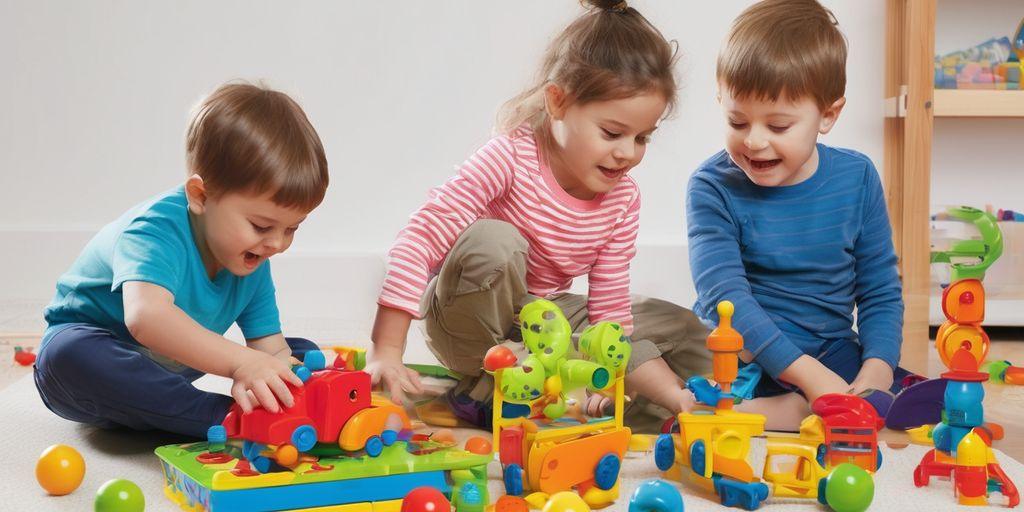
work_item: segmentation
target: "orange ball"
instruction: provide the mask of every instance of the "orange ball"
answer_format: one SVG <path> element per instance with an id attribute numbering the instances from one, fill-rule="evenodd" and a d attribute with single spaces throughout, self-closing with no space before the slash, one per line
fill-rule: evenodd
<path id="1" fill-rule="evenodd" d="M 504 495 L 498 499 L 495 505 L 494 512 L 529 512 L 529 506 L 525 499 L 515 496 Z"/>
<path id="2" fill-rule="evenodd" d="M 482 455 L 488 455 L 492 453 L 492 443 L 486 438 L 480 436 L 476 436 L 469 439 L 465 442 L 464 449 L 469 452 Z"/>
<path id="3" fill-rule="evenodd" d="M 42 488 L 52 495 L 60 496 L 68 494 L 78 488 L 84 478 L 85 468 L 85 462 L 80 453 L 71 446 L 60 444 L 49 446 L 40 456 L 36 466 L 36 478 Z"/>

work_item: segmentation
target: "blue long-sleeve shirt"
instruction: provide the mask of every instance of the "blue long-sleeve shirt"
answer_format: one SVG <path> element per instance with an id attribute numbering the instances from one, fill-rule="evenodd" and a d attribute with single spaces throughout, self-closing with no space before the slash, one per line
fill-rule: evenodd
<path id="1" fill-rule="evenodd" d="M 858 340 L 862 346 L 862 359 L 879 358 L 895 368 L 901 355 L 903 306 L 890 225 L 879 176 L 869 158 L 857 152 L 818 144 L 819 167 L 811 177 L 796 185 L 766 188 L 752 183 L 723 150 L 703 163 L 690 179 L 687 192 L 687 214 L 690 263 L 699 298 L 693 310 L 700 316 L 717 322 L 716 304 L 724 299 L 734 302 L 736 313 L 732 323 L 744 337 L 745 347 L 768 373 L 775 378 L 802 354 L 817 356 L 826 341 L 841 339 Z M 855 305 L 859 337 L 853 328 Z"/>

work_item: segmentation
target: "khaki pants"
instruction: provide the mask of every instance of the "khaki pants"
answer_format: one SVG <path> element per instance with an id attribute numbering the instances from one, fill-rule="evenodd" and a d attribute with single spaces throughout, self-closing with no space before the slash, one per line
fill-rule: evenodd
<path id="1" fill-rule="evenodd" d="M 482 361 L 487 350 L 498 344 L 507 344 L 521 359 L 525 353 L 517 323 L 517 314 L 523 305 L 535 299 L 526 291 L 526 259 L 528 244 L 515 227 L 502 221 L 482 219 L 469 226 L 452 247 L 438 275 L 429 285 L 422 304 L 429 348 L 444 366 L 465 376 L 456 390 L 482 403 L 491 400 L 494 380 L 482 370 Z M 710 372 L 710 354 L 704 346 L 708 330 L 691 311 L 663 300 L 632 296 L 634 330 L 631 337 L 633 350 L 627 372 L 656 357 L 662 358 L 681 379 Z M 670 413 L 641 397 L 626 406 L 627 424 L 644 431 L 655 430 Z M 575 339 L 589 324 L 585 296 L 560 292 L 547 298 L 560 307 L 571 325 Z"/>

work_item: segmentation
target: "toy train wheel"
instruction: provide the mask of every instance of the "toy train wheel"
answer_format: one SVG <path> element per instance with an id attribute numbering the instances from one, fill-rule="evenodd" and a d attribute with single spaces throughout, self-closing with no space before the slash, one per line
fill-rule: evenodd
<path id="1" fill-rule="evenodd" d="M 689 449 L 690 461 L 690 466 L 695 473 L 701 476 L 705 476 L 706 466 L 706 448 L 703 440 L 699 439 L 691 444 Z"/>
<path id="2" fill-rule="evenodd" d="M 306 452 L 313 448 L 317 441 L 317 433 L 315 428 L 311 425 L 301 425 L 294 430 L 291 436 L 291 443 L 299 452 Z"/>
<path id="3" fill-rule="evenodd" d="M 506 494 L 512 496 L 521 496 L 523 493 L 523 468 L 517 464 L 510 464 L 504 468 L 503 477 L 506 493 Z"/>
<path id="4" fill-rule="evenodd" d="M 827 477 L 822 477 L 824 478 L 819 479 L 818 486 L 817 501 L 822 505 L 828 506 L 827 497 Z"/>
<path id="5" fill-rule="evenodd" d="M 381 434 L 381 438 L 383 442 L 384 446 L 390 446 L 396 442 L 398 438 L 398 433 L 394 430 L 384 430 Z"/>
<path id="6" fill-rule="evenodd" d="M 817 463 L 822 467 L 826 467 L 826 460 L 827 448 L 825 444 L 819 444 L 817 448 L 817 452 L 816 459 Z"/>
<path id="7" fill-rule="evenodd" d="M 882 453 L 880 447 L 876 447 L 876 466 L 875 470 L 876 472 L 880 469 L 882 465 L 883 459 Z"/>
<path id="8" fill-rule="evenodd" d="M 655 443 L 654 449 L 655 463 L 659 470 L 663 471 L 667 471 L 674 465 L 675 453 L 674 439 L 671 434 L 660 434 Z"/>
<path id="9" fill-rule="evenodd" d="M 365 446 L 365 450 L 367 454 L 371 457 L 375 457 L 379 456 L 382 452 L 384 447 L 384 443 L 380 436 L 374 435 L 367 439 Z"/>
<path id="10" fill-rule="evenodd" d="M 268 472 L 271 466 L 271 462 L 269 458 L 262 456 L 258 456 L 253 459 L 250 459 L 250 464 L 252 469 L 262 474 L 264 474 Z"/>
<path id="11" fill-rule="evenodd" d="M 618 477 L 621 466 L 621 461 L 615 453 L 608 453 L 600 459 L 595 469 L 594 475 L 595 481 L 595 485 L 602 490 L 609 490 L 614 487 Z"/>
<path id="12" fill-rule="evenodd" d="M 251 461 L 257 458 L 265 447 L 264 445 L 250 441 L 246 440 L 243 442 L 242 449 L 243 457 Z"/>

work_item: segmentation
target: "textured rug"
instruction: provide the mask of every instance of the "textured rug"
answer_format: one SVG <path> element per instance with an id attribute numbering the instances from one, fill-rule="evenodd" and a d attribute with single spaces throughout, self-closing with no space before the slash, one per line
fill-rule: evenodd
<path id="1" fill-rule="evenodd" d="M 162 434 L 99 430 L 78 425 L 55 416 L 41 403 L 29 375 L 0 392 L 0 451 L 7 460 L 0 468 L 0 510 L 23 511 L 90 511 L 96 490 L 108 479 L 124 478 L 134 481 L 144 491 L 149 512 L 179 510 L 162 494 L 163 476 L 153 448 L 183 440 Z M 883 448 L 884 465 L 876 477 L 876 492 L 871 510 L 889 510 L 902 512 L 951 510 L 957 507 L 950 482 L 933 481 L 929 488 L 918 489 L 913 486 L 912 471 L 927 448 L 912 445 L 902 449 Z M 73 494 L 61 497 L 49 497 L 36 483 L 34 473 L 36 459 L 47 446 L 57 443 L 69 444 L 77 448 L 85 458 L 87 470 L 83 483 Z M 628 507 L 628 498 L 639 483 L 659 476 L 650 454 L 630 453 L 622 465 L 621 499 L 606 510 L 625 511 Z M 687 511 L 726 510 L 711 496 L 704 495 L 692 488 L 675 484 L 683 494 Z M 812 500 L 770 500 L 759 510 L 825 510 Z M 1020 486 L 1024 487 L 1024 465 L 997 451 L 1004 470 Z M 498 463 L 491 464 L 489 488 L 493 499 L 503 493 Z M 764 455 L 764 439 L 756 439 L 752 445 L 751 458 L 758 470 Z M 225 382 L 204 379 L 199 385 L 205 389 L 225 389 Z M 486 433 L 458 428 L 455 435 L 460 439 Z M 962 507 L 970 511 L 986 509 Z"/>

